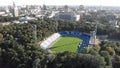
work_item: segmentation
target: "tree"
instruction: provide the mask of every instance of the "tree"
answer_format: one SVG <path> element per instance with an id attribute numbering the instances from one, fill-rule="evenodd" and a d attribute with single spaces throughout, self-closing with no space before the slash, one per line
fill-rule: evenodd
<path id="1" fill-rule="evenodd" d="M 0 67 L 2 68 L 3 61 L 1 56 L 2 54 L 2 49 L 0 47 Z"/>
<path id="2" fill-rule="evenodd" d="M 102 57 L 95 56 L 88 54 L 81 54 L 78 58 L 78 59 L 77 63 L 79 62 L 79 64 L 77 64 L 77 67 L 78 68 L 82 67 L 83 68 L 89 68 L 87 67 L 92 68 L 100 68 L 105 66 L 104 58 Z"/>
<path id="3" fill-rule="evenodd" d="M 33 61 L 33 66 L 32 64 L 33 67 L 31 68 L 41 68 L 40 63 L 40 59 L 38 58 Z"/>
<path id="4" fill-rule="evenodd" d="M 4 34 L 0 33 L 0 41 L 3 39 L 3 35 Z"/>
<path id="5" fill-rule="evenodd" d="M 89 53 L 89 49 L 90 48 L 87 47 L 83 48 L 82 53 L 86 53 L 85 54 Z"/>
<path id="6" fill-rule="evenodd" d="M 120 56 L 116 55 L 114 58 L 113 63 L 113 67 L 115 68 L 119 68 L 120 64 Z"/>
<path id="7" fill-rule="evenodd" d="M 93 49 L 98 52 L 99 52 L 101 47 L 99 45 L 95 45 Z"/>
<path id="8" fill-rule="evenodd" d="M 106 49 L 112 57 L 113 56 L 115 55 L 115 52 L 113 48 L 109 47 L 106 48 Z"/>
<path id="9" fill-rule="evenodd" d="M 111 66 L 112 64 L 111 58 L 108 51 L 102 51 L 100 52 L 101 56 L 103 56 L 105 58 L 106 64 L 107 66 Z"/>

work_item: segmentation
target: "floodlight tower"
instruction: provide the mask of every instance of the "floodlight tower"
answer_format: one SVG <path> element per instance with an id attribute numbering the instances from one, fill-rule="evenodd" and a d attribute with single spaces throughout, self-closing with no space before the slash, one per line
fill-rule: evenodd
<path id="1" fill-rule="evenodd" d="M 91 36 L 90 40 L 89 45 L 90 48 L 94 46 L 92 45 L 94 45 L 96 40 L 97 28 L 98 22 L 96 20 L 96 24 L 95 29 L 94 31 L 91 31 Z"/>
<path id="2" fill-rule="evenodd" d="M 56 30 L 58 33 L 58 21 L 59 20 L 55 19 L 56 26 Z"/>
<path id="3" fill-rule="evenodd" d="M 98 22 L 96 20 L 96 24 L 95 29 L 93 32 L 94 43 L 95 45 L 96 36 L 97 32 L 97 28 Z"/>
<path id="4" fill-rule="evenodd" d="M 37 27 L 38 26 L 34 25 L 34 39 L 36 43 L 37 41 Z"/>
<path id="5" fill-rule="evenodd" d="M 98 21 L 96 21 L 95 33 L 96 36 L 97 33 Z"/>

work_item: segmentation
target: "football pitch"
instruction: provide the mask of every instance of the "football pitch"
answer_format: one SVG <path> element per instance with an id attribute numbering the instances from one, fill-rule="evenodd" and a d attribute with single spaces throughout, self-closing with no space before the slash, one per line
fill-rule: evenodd
<path id="1" fill-rule="evenodd" d="M 54 43 L 50 49 L 51 49 L 51 51 L 55 52 L 55 53 L 67 51 L 72 52 L 77 52 L 77 50 L 80 42 L 81 44 L 82 40 L 79 38 L 75 37 L 71 37 L 67 36 L 68 37 L 60 37 L 60 39 L 59 39 Z"/>

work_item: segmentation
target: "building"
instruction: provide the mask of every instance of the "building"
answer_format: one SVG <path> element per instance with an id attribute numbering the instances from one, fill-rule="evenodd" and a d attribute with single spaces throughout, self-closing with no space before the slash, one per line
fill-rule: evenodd
<path id="1" fill-rule="evenodd" d="M 78 16 L 73 12 L 58 12 L 60 13 L 56 13 L 54 17 L 56 20 L 64 20 L 69 21 L 73 21 L 80 20 L 78 18 L 80 17 Z"/>
<path id="2" fill-rule="evenodd" d="M 0 22 L 0 25 L 4 26 L 7 25 L 8 25 L 12 22 Z"/>
<path id="3" fill-rule="evenodd" d="M 110 26 L 111 26 L 115 28 L 119 28 L 119 22 L 116 20 L 111 20 L 113 21 L 109 21 Z"/>
<path id="4" fill-rule="evenodd" d="M 0 12 L 0 16 L 5 15 L 5 12 Z"/>
<path id="5" fill-rule="evenodd" d="M 94 31 L 92 31 L 91 34 L 90 42 L 88 42 L 92 45 L 96 44 L 95 43 L 96 36 L 96 32 Z"/>
<path id="6" fill-rule="evenodd" d="M 12 14 L 13 12 L 13 17 L 18 17 L 19 16 L 19 12 L 17 7 L 16 6 L 14 2 L 13 3 L 13 10 Z"/>
<path id="7" fill-rule="evenodd" d="M 42 9 L 44 10 L 47 10 L 47 6 L 45 5 L 44 4 Z"/>
<path id="8" fill-rule="evenodd" d="M 64 10 L 64 12 L 68 12 L 69 8 L 66 4 L 63 8 Z"/>
<path id="9" fill-rule="evenodd" d="M 79 8 L 80 12 L 81 11 L 85 9 L 83 5 L 80 5 Z"/>

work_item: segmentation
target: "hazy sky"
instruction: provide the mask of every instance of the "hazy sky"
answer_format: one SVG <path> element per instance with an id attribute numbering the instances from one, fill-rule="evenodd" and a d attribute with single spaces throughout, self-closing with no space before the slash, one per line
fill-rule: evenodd
<path id="1" fill-rule="evenodd" d="M 3 5 L 12 5 L 13 1 L 14 1 L 16 5 L 36 5 L 34 4 L 41 5 L 45 4 L 48 5 L 92 5 L 105 6 L 120 6 L 120 0 L 0 0 L 0 6 Z"/>

